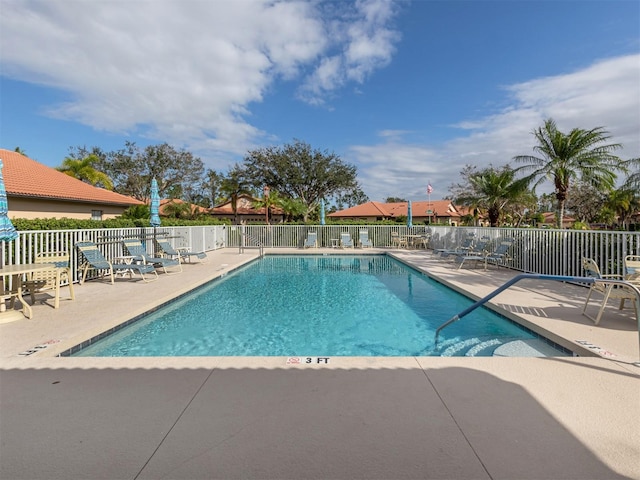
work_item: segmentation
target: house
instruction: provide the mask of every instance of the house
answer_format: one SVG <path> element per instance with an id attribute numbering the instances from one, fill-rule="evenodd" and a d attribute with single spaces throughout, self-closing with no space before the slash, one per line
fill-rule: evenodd
<path id="1" fill-rule="evenodd" d="M 238 219 L 239 223 L 257 223 L 266 221 L 266 212 L 264 207 L 260 208 L 255 208 L 254 203 L 260 200 L 247 194 L 243 194 L 238 196 L 236 207 Z M 209 213 L 216 218 L 223 219 L 228 219 L 234 222 L 234 215 L 230 199 L 225 202 L 209 209 Z M 269 213 L 269 223 L 283 223 L 284 219 L 284 212 L 282 208 L 276 207 L 271 207 Z"/>
<path id="2" fill-rule="evenodd" d="M 557 220 L 557 212 L 543 212 L 542 214 L 544 219 L 537 227 L 541 227 L 556 228 Z M 577 220 L 573 217 L 568 215 L 564 215 L 562 228 L 570 228 Z"/>
<path id="3" fill-rule="evenodd" d="M 369 202 L 329 214 L 328 217 L 337 220 L 359 220 L 368 221 L 395 220 L 399 217 L 406 217 L 408 213 L 408 202 L 385 203 L 379 202 Z M 412 223 L 447 223 L 451 225 L 459 225 L 461 218 L 464 214 L 448 200 L 434 200 L 430 201 L 419 201 L 411 202 L 412 210 Z"/>
<path id="4" fill-rule="evenodd" d="M 3 163 L 3 175 L 8 202 L 9 217 L 30 219 L 39 218 L 63 218 L 103 220 L 118 217 L 130 206 L 144 204 L 139 200 L 88 184 L 42 164 L 19 153 L 10 150 L 0 149 L 0 158 Z"/>

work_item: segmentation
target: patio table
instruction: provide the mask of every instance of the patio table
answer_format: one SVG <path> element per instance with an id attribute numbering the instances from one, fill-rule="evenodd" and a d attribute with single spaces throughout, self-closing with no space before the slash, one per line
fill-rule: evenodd
<path id="1" fill-rule="evenodd" d="M 60 272 L 56 267 L 56 264 L 50 263 L 33 263 L 27 264 L 6 265 L 0 269 L 0 276 L 2 284 L 2 300 L 0 304 L 0 311 L 6 311 L 5 298 L 17 299 L 22 306 L 21 311 L 26 318 L 32 318 L 33 314 L 32 307 L 23 299 L 23 287 L 22 276 L 31 274 L 39 271 L 56 270 L 59 278 Z M 5 276 L 12 276 L 11 291 L 6 290 Z"/>

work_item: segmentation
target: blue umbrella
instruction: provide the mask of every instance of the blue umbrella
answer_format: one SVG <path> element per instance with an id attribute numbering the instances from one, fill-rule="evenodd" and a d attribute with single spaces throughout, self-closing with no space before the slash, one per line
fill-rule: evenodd
<path id="1" fill-rule="evenodd" d="M 412 227 L 412 208 L 411 201 L 408 201 L 407 210 L 407 225 L 408 227 Z"/>
<path id="2" fill-rule="evenodd" d="M 325 205 L 324 200 L 321 200 L 320 207 L 320 223 L 321 225 L 325 225 Z"/>
<path id="3" fill-rule="evenodd" d="M 2 169 L 3 167 L 2 160 L 0 160 L 0 241 L 6 242 L 14 240 L 18 237 L 18 233 L 8 217 L 8 205 L 5 186 L 2 174 Z"/>
<path id="4" fill-rule="evenodd" d="M 151 184 L 151 201 L 150 210 L 151 214 L 150 221 L 150 226 L 157 227 L 161 225 L 161 221 L 159 216 L 159 212 L 160 200 L 158 190 L 158 186 L 157 182 L 155 178 L 153 178 Z"/>

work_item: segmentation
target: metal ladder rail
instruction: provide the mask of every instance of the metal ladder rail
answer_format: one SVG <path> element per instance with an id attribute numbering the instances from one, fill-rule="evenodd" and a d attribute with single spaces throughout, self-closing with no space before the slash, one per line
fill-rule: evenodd
<path id="1" fill-rule="evenodd" d="M 640 289 L 631 283 L 622 280 L 600 279 L 596 279 L 592 277 L 560 276 L 537 274 L 519 274 L 501 286 L 466 309 L 449 319 L 437 328 L 435 334 L 435 345 L 437 346 L 440 331 L 449 325 L 456 322 L 502 292 L 521 280 L 528 279 L 545 280 L 565 282 L 575 282 L 587 284 L 599 283 L 623 285 L 633 290 L 636 296 L 635 303 L 636 318 L 638 331 L 639 351 L 639 362 L 634 364 L 640 367 Z"/>
<path id="2" fill-rule="evenodd" d="M 244 253 L 244 248 L 258 248 L 260 257 L 264 256 L 264 245 L 256 237 L 241 231 L 242 239 L 239 246 L 239 253 Z M 245 246 L 245 240 L 250 240 L 257 244 L 254 246 Z"/>

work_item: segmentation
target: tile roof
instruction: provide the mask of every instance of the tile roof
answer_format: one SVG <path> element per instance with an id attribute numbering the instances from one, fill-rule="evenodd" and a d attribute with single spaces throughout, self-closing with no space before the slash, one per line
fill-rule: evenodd
<path id="1" fill-rule="evenodd" d="M 135 205 L 144 203 L 134 198 L 93 186 L 53 169 L 14 151 L 0 149 L 0 154 L 4 167 L 2 171 L 6 190 L 8 195 L 32 198 L 65 200 L 118 205 Z"/>
<path id="2" fill-rule="evenodd" d="M 170 204 L 174 204 L 178 205 L 183 204 L 190 205 L 190 209 L 192 214 L 196 213 L 201 214 L 205 214 L 209 212 L 209 209 L 203 207 L 195 204 L 191 204 L 180 199 L 161 199 L 159 209 L 159 215 L 167 215 L 166 207 Z"/>
<path id="3" fill-rule="evenodd" d="M 379 217 L 394 218 L 407 215 L 407 202 L 388 203 L 374 202 L 366 203 L 329 214 L 328 216 L 333 218 L 356 217 Z M 412 216 L 417 217 L 428 217 L 427 210 L 431 209 L 434 215 L 442 217 L 449 217 L 456 218 L 462 216 L 457 208 L 448 200 L 433 200 L 431 201 L 418 201 L 412 202 Z"/>

